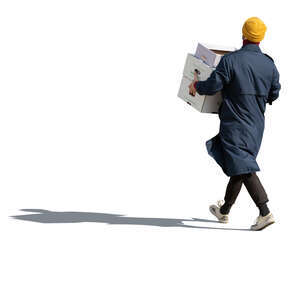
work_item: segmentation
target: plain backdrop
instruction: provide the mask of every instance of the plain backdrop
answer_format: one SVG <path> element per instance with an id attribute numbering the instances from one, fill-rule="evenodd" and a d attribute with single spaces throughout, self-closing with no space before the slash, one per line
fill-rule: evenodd
<path id="1" fill-rule="evenodd" d="M 296 1 L 128 1 L 5 0 L 0 3 L 0 185 L 1 246 L 0 251 L 1 299 L 45 299 L 173 299 L 296 299 L 299 295 L 297 272 L 299 268 L 298 224 L 299 220 L 299 78 L 298 74 L 299 14 Z M 206 151 L 205 142 L 218 133 L 219 120 L 217 115 L 199 113 L 177 97 L 186 54 L 194 52 L 198 42 L 230 46 L 241 48 L 241 29 L 245 19 L 254 16 L 260 17 L 267 25 L 265 40 L 261 44 L 262 51 L 272 56 L 280 73 L 282 88 L 279 99 L 267 106 L 264 136 L 258 159 L 261 170 L 258 174 L 270 199 L 269 206 L 278 222 L 260 233 L 247 231 L 259 213 L 244 186 L 230 216 L 230 224 L 224 225 L 208 221 L 213 219 L 208 210 L 209 205 L 223 198 L 228 178 Z M 29 220 L 16 219 L 11 216 L 29 215 Z"/>

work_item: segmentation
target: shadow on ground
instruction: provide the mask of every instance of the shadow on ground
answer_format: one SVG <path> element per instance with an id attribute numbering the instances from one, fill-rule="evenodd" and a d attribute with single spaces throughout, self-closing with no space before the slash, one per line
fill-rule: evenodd
<path id="1" fill-rule="evenodd" d="M 28 221 L 40 223 L 73 223 L 90 222 L 110 224 L 127 225 L 143 225 L 148 226 L 171 227 L 180 227 L 191 228 L 208 229 L 229 230 L 248 231 L 250 229 L 232 228 L 222 227 L 187 225 L 182 222 L 205 222 L 213 224 L 218 222 L 213 220 L 193 218 L 189 219 L 181 219 L 159 218 L 128 217 L 126 215 L 114 214 L 101 213 L 87 212 L 62 212 L 52 211 L 40 209 L 22 209 L 23 212 L 34 213 L 32 214 L 27 214 L 12 216 L 12 218 L 24 221 Z"/>

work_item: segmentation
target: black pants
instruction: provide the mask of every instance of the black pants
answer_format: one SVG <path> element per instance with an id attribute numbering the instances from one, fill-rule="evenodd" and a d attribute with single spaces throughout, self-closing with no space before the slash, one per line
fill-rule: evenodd
<path id="1" fill-rule="evenodd" d="M 235 202 L 240 191 L 243 183 L 254 202 L 259 209 L 262 216 L 266 215 L 270 212 L 266 204 L 269 200 L 264 188 L 255 172 L 253 173 L 243 174 L 230 177 L 230 179 L 226 189 L 225 198 L 224 196 L 225 204 L 221 208 L 220 212 L 223 214 L 228 214 L 232 206 Z"/>

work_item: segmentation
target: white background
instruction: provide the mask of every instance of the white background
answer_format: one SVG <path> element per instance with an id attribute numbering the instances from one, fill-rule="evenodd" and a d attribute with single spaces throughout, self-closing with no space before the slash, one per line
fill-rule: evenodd
<path id="1" fill-rule="evenodd" d="M 55 0 L 18 1 L 1 1 L 0 12 L 0 135 L 1 275 L 0 297 L 7 300 L 14 299 L 173 299 L 296 299 L 299 295 L 297 274 L 299 267 L 298 225 L 299 217 L 299 95 L 298 56 L 299 14 L 295 1 L 150 1 L 75 1 Z M 273 57 L 280 73 L 281 91 L 280 98 L 267 108 L 265 133 L 258 160 L 261 170 L 258 174 L 270 199 L 269 206 L 278 222 L 262 232 L 223 229 L 248 229 L 259 214 L 244 186 L 227 225 L 204 221 L 213 219 L 208 210 L 209 205 L 223 198 L 228 178 L 206 151 L 205 142 L 218 133 L 219 123 L 217 115 L 201 114 L 176 97 L 186 54 L 194 52 L 198 42 L 241 47 L 241 29 L 244 21 L 251 16 L 261 17 L 269 28 L 260 49 Z M 10 216 L 30 214 L 29 218 L 42 222 L 23 221 Z M 48 210 L 36 219 L 34 213 L 22 210 Z"/>

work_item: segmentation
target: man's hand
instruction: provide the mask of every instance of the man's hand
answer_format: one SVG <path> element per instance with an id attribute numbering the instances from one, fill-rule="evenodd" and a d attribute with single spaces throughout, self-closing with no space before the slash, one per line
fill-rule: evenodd
<path id="1" fill-rule="evenodd" d="M 189 93 L 191 96 L 195 96 L 196 94 L 196 90 L 194 86 L 195 81 L 193 81 L 189 86 Z"/>
<path id="2" fill-rule="evenodd" d="M 193 82 L 189 85 L 189 94 L 193 96 L 197 95 L 196 94 L 196 90 L 194 86 L 195 82 L 197 82 L 199 80 L 198 75 L 200 73 L 199 71 L 195 69 L 194 74 L 194 78 Z"/>

